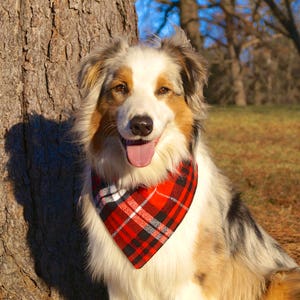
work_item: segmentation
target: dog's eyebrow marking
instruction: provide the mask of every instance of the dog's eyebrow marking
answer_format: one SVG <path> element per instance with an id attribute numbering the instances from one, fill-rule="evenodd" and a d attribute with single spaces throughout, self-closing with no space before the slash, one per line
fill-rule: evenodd
<path id="1" fill-rule="evenodd" d="M 133 87 L 132 70 L 130 67 L 126 66 L 122 66 L 107 75 L 106 80 L 103 85 L 99 95 L 99 101 L 102 97 L 107 96 L 111 96 L 111 90 L 117 86 L 121 84 L 125 84 L 129 94 L 132 91 Z"/>
<path id="2" fill-rule="evenodd" d="M 122 83 L 126 83 L 129 90 L 131 90 L 133 87 L 133 82 L 132 75 L 133 73 L 131 68 L 126 66 L 122 66 L 114 72 L 112 80 L 110 84 L 111 88 L 112 87 L 115 85 Z"/>
<path id="3" fill-rule="evenodd" d="M 169 76 L 167 76 L 167 75 L 163 73 L 159 75 L 156 82 L 156 86 L 155 90 L 158 91 L 161 87 L 165 87 L 169 89 L 174 93 L 177 95 L 180 95 L 181 93 L 180 89 L 178 88 L 178 84 L 175 83 L 170 80 Z"/>
<path id="4" fill-rule="evenodd" d="M 171 82 L 165 74 L 161 74 L 157 79 L 156 85 L 156 89 L 159 89 L 161 87 L 167 87 L 171 89 L 173 88 L 173 84 Z"/>

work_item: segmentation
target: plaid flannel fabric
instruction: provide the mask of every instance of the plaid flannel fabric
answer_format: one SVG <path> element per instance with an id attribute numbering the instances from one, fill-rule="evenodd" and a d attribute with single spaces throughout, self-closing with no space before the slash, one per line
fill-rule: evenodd
<path id="1" fill-rule="evenodd" d="M 132 191 L 123 190 L 117 189 L 115 185 L 109 185 L 101 180 L 95 173 L 92 173 L 92 181 L 94 201 L 95 206 L 99 214 L 107 229 L 117 244 L 136 269 L 140 268 L 157 252 L 173 233 L 183 219 L 192 202 L 197 185 L 197 168 L 192 161 L 186 161 L 181 163 L 176 174 L 170 174 L 169 179 L 155 187 L 149 188 L 140 187 Z"/>

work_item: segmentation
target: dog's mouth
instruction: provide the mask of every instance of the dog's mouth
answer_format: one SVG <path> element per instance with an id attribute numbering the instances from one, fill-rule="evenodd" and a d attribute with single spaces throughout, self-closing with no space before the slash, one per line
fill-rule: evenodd
<path id="1" fill-rule="evenodd" d="M 121 140 L 126 152 L 127 158 L 130 164 L 136 167 L 144 167 L 150 164 L 155 153 L 155 148 L 158 142 L 159 138 L 149 141 L 140 139 L 138 140 L 127 140 L 121 137 Z"/>

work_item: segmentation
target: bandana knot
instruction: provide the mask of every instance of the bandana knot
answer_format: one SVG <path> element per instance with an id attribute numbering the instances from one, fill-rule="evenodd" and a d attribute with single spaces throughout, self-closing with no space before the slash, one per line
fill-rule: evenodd
<path id="1" fill-rule="evenodd" d="M 192 202 L 197 185 L 198 174 L 196 165 L 190 160 L 181 163 L 175 174 L 169 174 L 168 179 L 154 187 L 149 188 L 139 187 L 133 190 L 118 189 L 115 185 L 108 184 L 92 172 L 92 183 L 94 204 L 96 209 L 107 229 L 118 246 L 124 253 L 135 268 L 141 268 L 163 245 L 174 232 L 185 216 Z"/>

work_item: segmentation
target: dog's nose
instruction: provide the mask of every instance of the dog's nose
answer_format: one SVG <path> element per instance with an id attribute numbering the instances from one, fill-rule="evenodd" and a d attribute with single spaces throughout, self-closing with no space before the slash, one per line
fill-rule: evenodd
<path id="1" fill-rule="evenodd" d="M 153 128 L 153 121 L 150 117 L 146 115 L 140 116 L 139 115 L 134 117 L 130 120 L 130 129 L 131 131 L 134 135 L 145 136 L 149 135 L 152 132 Z"/>

